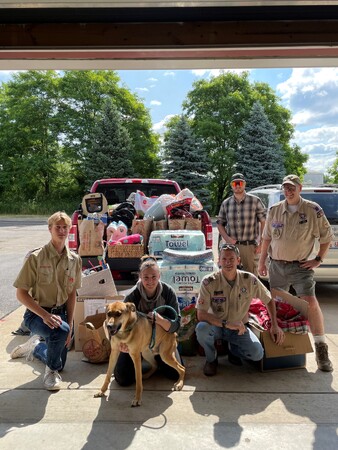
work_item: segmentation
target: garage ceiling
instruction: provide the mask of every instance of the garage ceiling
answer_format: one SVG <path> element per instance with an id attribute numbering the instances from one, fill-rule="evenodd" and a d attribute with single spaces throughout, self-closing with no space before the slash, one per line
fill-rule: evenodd
<path id="1" fill-rule="evenodd" d="M 148 7 L 135 7 L 136 2 L 116 2 L 114 7 L 105 7 L 113 2 L 99 2 L 100 7 L 86 7 L 87 4 L 82 2 L 21 2 L 20 8 L 9 7 L 11 2 L 3 2 L 0 4 L 0 69 L 187 69 L 187 68 L 235 68 L 240 67 L 338 66 L 338 2 L 180 2 L 180 4 L 195 4 L 194 7 L 163 7 L 164 2 L 144 2 Z M 211 4 L 222 4 L 223 6 L 209 6 Z M 166 5 L 178 2 L 166 2 Z M 117 3 L 125 7 L 116 7 Z"/>

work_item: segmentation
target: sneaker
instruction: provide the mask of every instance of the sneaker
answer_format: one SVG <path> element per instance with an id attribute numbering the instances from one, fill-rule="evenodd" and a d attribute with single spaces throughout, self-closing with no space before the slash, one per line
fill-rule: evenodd
<path id="1" fill-rule="evenodd" d="M 44 382 L 44 386 L 47 390 L 52 391 L 59 390 L 60 388 L 60 383 L 62 379 L 60 375 L 57 370 L 51 370 L 47 365 L 46 367 L 43 382 Z"/>
<path id="2" fill-rule="evenodd" d="M 320 342 L 322 343 L 315 343 L 316 361 L 319 369 L 323 371 L 329 372 L 333 371 L 333 367 L 331 362 L 328 356 L 328 345 L 325 343 Z"/>
<path id="3" fill-rule="evenodd" d="M 216 375 L 217 371 L 218 362 L 217 357 L 214 361 L 210 362 L 206 361 L 203 370 L 204 375 L 208 376 L 212 376 Z"/>
<path id="4" fill-rule="evenodd" d="M 33 351 L 37 344 L 39 344 L 40 340 L 39 336 L 38 335 L 34 335 L 24 344 L 22 344 L 18 346 L 12 351 L 10 355 L 11 359 L 15 359 L 23 357 L 26 357 L 27 360 L 32 360 L 33 358 L 32 357 Z"/>

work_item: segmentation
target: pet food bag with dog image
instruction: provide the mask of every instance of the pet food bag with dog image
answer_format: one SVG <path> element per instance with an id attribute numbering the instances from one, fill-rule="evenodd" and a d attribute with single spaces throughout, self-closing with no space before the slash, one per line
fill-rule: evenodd
<path id="1" fill-rule="evenodd" d="M 91 316 L 87 316 L 84 321 L 81 322 L 78 327 L 79 338 L 84 356 L 83 361 L 93 363 L 101 363 L 107 361 L 109 358 L 111 349 L 110 345 L 110 341 L 106 334 L 105 325 L 106 313 L 100 313 Z"/>

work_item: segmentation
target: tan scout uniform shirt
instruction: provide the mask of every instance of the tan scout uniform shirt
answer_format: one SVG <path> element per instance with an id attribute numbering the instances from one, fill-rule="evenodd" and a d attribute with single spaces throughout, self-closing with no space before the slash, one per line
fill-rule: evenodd
<path id="1" fill-rule="evenodd" d="M 38 303 L 41 307 L 48 307 L 59 306 L 65 303 L 73 289 L 81 287 L 81 277 L 82 267 L 81 258 L 66 247 L 62 255 L 60 256 L 50 241 L 49 243 L 44 246 L 29 253 L 19 274 L 14 283 L 14 287 L 28 290 L 30 294 Z"/>
<path id="2" fill-rule="evenodd" d="M 210 307 L 215 316 L 220 319 L 232 322 L 241 321 L 247 321 L 247 315 L 252 299 L 257 298 L 261 299 L 264 304 L 270 303 L 271 297 L 270 293 L 258 279 L 256 276 L 248 272 L 237 270 L 237 276 L 234 284 L 232 287 L 224 276 L 221 271 L 208 275 L 203 278 L 197 304 L 197 309 L 208 312 Z"/>
<path id="3" fill-rule="evenodd" d="M 296 261 L 307 260 L 311 254 L 317 237 L 321 243 L 327 243 L 331 241 L 333 237 L 333 231 L 322 209 L 317 203 L 301 198 L 297 212 L 288 212 L 286 201 L 280 202 L 270 208 L 263 234 L 263 239 L 271 239 L 271 244 L 268 251 L 272 259 L 291 261 Z"/>

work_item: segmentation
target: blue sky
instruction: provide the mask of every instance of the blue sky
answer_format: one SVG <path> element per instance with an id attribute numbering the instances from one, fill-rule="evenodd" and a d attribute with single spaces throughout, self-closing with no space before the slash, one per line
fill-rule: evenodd
<path id="1" fill-rule="evenodd" d="M 308 170 L 320 171 L 325 172 L 332 164 L 335 159 L 338 148 L 338 68 L 303 68 L 299 69 L 286 68 L 282 69 L 250 69 L 250 80 L 266 82 L 273 88 L 284 106 L 291 110 L 295 127 L 294 143 L 298 144 L 304 152 L 310 156 L 307 165 Z M 122 82 L 141 97 L 152 116 L 154 131 L 163 132 L 165 121 L 173 115 L 180 114 L 182 110 L 181 106 L 194 81 L 202 78 L 206 79 L 219 74 L 220 70 L 155 70 L 133 71 L 119 71 Z M 236 69 L 238 74 L 242 70 Z"/>
<path id="2" fill-rule="evenodd" d="M 300 146 L 302 150 L 310 156 L 307 165 L 308 170 L 312 170 L 325 172 L 332 164 L 335 159 L 338 148 L 338 68 L 307 68 L 287 69 L 249 69 L 251 81 L 262 81 L 269 84 L 280 98 L 283 105 L 291 110 L 295 127 L 294 142 Z M 124 70 L 118 71 L 122 83 L 143 100 L 151 115 L 154 130 L 161 133 L 165 130 L 164 125 L 167 119 L 182 112 L 182 104 L 187 94 L 192 88 L 193 82 L 202 78 L 207 79 L 220 73 L 218 69 L 209 70 L 200 69 L 196 70 Z M 0 71 L 0 81 L 6 81 L 12 76 L 10 71 Z M 240 73 L 241 69 L 236 69 L 235 72 Z"/>

